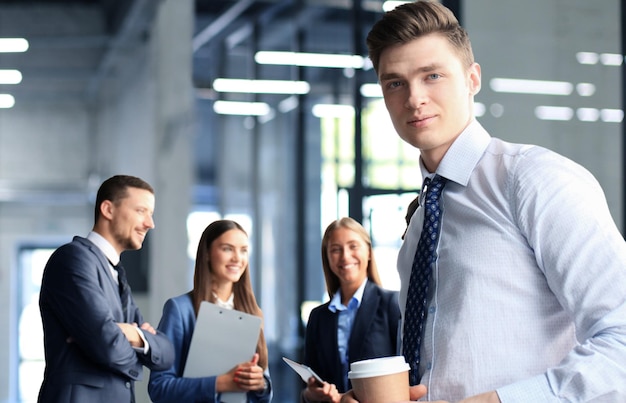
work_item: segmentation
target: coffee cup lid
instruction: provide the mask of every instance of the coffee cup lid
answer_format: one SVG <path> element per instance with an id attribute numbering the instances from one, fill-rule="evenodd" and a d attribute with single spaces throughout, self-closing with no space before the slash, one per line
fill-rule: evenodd
<path id="1" fill-rule="evenodd" d="M 351 363 L 350 368 L 351 369 L 348 374 L 348 379 L 363 378 L 367 378 L 377 376 L 381 376 L 393 374 L 400 372 L 408 371 L 410 367 L 406 362 L 404 356 L 394 356 L 390 357 L 386 357 L 364 360 Z"/>

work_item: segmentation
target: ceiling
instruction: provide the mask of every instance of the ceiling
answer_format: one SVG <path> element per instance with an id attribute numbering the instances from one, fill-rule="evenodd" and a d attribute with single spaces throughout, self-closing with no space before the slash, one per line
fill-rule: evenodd
<path id="1" fill-rule="evenodd" d="M 10 91 L 16 98 L 57 101 L 61 99 L 80 99 L 88 102 L 95 100 L 117 63 L 123 62 L 124 52 L 135 43 L 145 41 L 161 0 L 0 0 L 0 37 L 20 36 L 29 38 L 30 48 L 26 53 L 0 53 L 0 69 L 19 69 L 24 78 L 20 86 L 11 86 Z M 238 78 L 293 78 L 298 73 L 292 68 L 255 65 L 252 58 L 255 50 L 298 50 L 312 52 L 347 53 L 363 52 L 365 32 L 380 15 L 382 0 L 354 0 L 363 6 L 358 14 L 352 11 L 352 0 L 195 0 L 195 21 L 193 45 L 194 84 L 199 88 L 210 88 L 212 81 L 219 76 Z M 312 91 L 323 92 L 337 91 L 337 84 L 346 72 L 333 69 L 312 69 L 306 71 L 307 79 L 317 84 Z M 6 85 L 0 85 L 0 93 L 9 91 Z M 355 41 L 355 32 L 360 32 L 361 38 Z"/>

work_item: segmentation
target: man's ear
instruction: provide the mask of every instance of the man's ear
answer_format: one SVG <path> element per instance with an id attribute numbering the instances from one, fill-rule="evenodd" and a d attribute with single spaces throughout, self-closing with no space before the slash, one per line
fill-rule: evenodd
<path id="1" fill-rule="evenodd" d="M 478 94 L 481 88 L 481 68 L 478 63 L 474 63 L 469 67 L 468 74 L 468 83 L 470 90 L 471 94 L 474 95 Z"/>
<path id="2" fill-rule="evenodd" d="M 113 215 L 114 205 L 112 201 L 108 200 L 104 200 L 100 205 L 100 212 L 101 216 L 109 220 L 111 220 Z"/>

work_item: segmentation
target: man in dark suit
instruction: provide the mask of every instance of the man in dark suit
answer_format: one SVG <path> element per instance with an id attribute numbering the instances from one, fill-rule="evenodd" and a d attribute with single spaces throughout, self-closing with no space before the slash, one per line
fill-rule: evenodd
<path id="1" fill-rule="evenodd" d="M 49 259 L 44 271 L 39 301 L 43 325 L 46 367 L 39 397 L 40 403 L 55 402 L 79 403 L 90 402 L 134 402 L 134 381 L 141 379 L 143 366 L 161 371 L 170 367 L 174 358 L 173 348 L 169 340 L 144 320 L 130 293 L 123 269 L 117 267 L 123 251 L 140 249 L 147 232 L 155 226 L 152 217 L 155 202 L 154 191 L 148 183 L 136 177 L 119 175 L 107 179 L 98 190 L 95 208 L 95 225 L 86 238 L 75 236 L 73 241 L 58 248 Z"/>

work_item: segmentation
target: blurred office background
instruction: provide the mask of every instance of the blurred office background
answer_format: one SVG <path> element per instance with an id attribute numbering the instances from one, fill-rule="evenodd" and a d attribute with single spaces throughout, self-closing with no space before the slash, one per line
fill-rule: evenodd
<path id="1" fill-rule="evenodd" d="M 366 58 L 365 35 L 383 11 L 383 0 L 1 0 L 0 5 L 0 48 L 4 38 L 25 38 L 13 49 L 0 51 L 0 385 L 0 402 L 35 402 L 43 369 L 42 333 L 37 302 L 42 268 L 51 251 L 77 234 L 84 236 L 92 228 L 94 195 L 101 181 L 117 173 L 135 174 L 149 181 L 156 189 L 155 230 L 150 233 L 142 251 L 125 253 L 134 293 L 147 320 L 157 325 L 165 299 L 189 291 L 199 233 L 215 218 L 232 217 L 248 228 L 252 244 L 251 271 L 258 300 L 264 311 L 276 402 L 295 402 L 303 384 L 281 360 L 282 355 L 299 360 L 308 310 L 326 299 L 319 253 L 322 230 L 336 217 L 348 215 L 360 220 L 371 233 L 386 288 L 399 288 L 394 259 L 404 227 L 405 208 L 421 184 L 416 151 L 401 142 L 393 130 L 376 86 L 376 77 Z M 625 230 L 623 94 L 624 51 L 621 28 L 624 18 L 620 0 L 553 0 L 456 0 L 443 2 L 453 9 L 471 35 L 477 61 L 482 64 L 483 88 L 476 98 L 478 120 L 495 136 L 512 141 L 540 144 L 566 155 L 589 169 L 603 186 L 613 216 L 621 231 Z M 306 66 L 263 52 L 319 53 L 313 59 L 319 66 Z M 277 82 L 253 92 L 257 83 L 248 81 L 237 89 L 224 79 L 289 81 L 290 89 Z M 148 402 L 145 381 L 136 386 L 139 402 Z M 353 56 L 343 60 L 325 60 L 324 54 Z"/>

